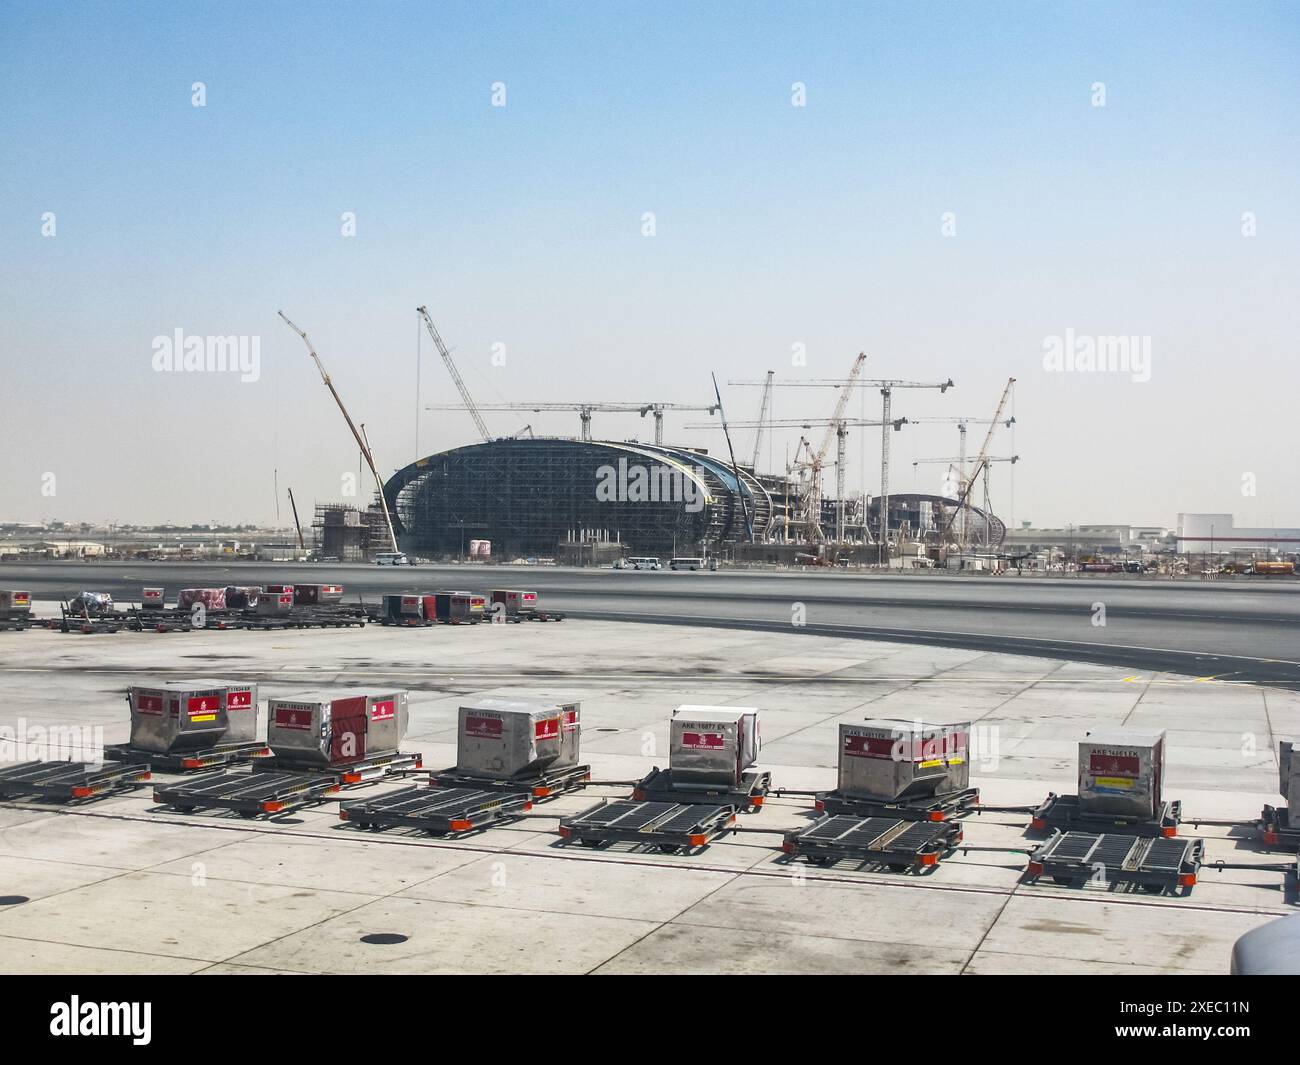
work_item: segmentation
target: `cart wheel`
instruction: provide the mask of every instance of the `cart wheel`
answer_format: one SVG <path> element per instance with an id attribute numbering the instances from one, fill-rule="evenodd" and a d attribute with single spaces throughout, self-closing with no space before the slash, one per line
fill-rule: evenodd
<path id="1" fill-rule="evenodd" d="M 1159 894 L 1163 893 L 1165 889 L 1164 885 L 1148 883 L 1144 883 L 1140 885 L 1142 890 L 1150 894 Z"/>
<path id="2" fill-rule="evenodd" d="M 195 810 L 195 806 L 191 805 L 173 804 L 174 808 L 179 812 L 184 813 L 190 813 Z"/>
<path id="3" fill-rule="evenodd" d="M 832 860 L 832 855 L 816 854 L 810 854 L 806 856 L 808 861 L 812 864 L 819 866 L 827 866 L 831 864 Z"/>
<path id="4" fill-rule="evenodd" d="M 899 873 L 906 872 L 909 867 L 907 863 L 892 862 L 887 864 L 887 868 L 892 872 Z"/>
<path id="5" fill-rule="evenodd" d="M 1052 878 L 1053 882 L 1062 886 L 1068 886 L 1074 884 L 1074 878 L 1066 875 L 1053 875 Z"/>
<path id="6" fill-rule="evenodd" d="M 255 811 L 239 811 L 241 817 L 248 819 L 253 819 L 259 816 L 259 813 Z"/>
<path id="7" fill-rule="evenodd" d="M 579 841 L 582 846 L 593 848 L 599 847 L 603 841 L 595 839 L 582 838 Z"/>
<path id="8" fill-rule="evenodd" d="M 676 853 L 679 849 L 678 845 L 674 844 L 660 844 L 658 847 L 659 851 L 666 854 L 671 854 Z"/>

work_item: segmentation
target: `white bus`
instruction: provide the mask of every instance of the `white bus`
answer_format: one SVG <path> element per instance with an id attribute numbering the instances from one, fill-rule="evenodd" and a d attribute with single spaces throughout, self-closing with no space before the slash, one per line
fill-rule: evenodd
<path id="1" fill-rule="evenodd" d="M 671 559 L 669 565 L 670 570 L 700 570 L 705 568 L 707 562 L 702 558 L 695 558 L 682 557 Z"/>
<path id="2" fill-rule="evenodd" d="M 629 557 L 627 562 L 630 567 L 635 570 L 660 570 L 662 567 L 660 559 L 656 557 Z"/>

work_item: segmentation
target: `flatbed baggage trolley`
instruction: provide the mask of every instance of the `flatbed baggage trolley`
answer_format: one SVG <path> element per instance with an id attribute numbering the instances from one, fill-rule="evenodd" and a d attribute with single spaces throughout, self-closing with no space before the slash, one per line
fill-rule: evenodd
<path id="1" fill-rule="evenodd" d="M 371 757 L 355 763 L 330 767 L 294 766 L 273 757 L 260 760 L 254 771 L 224 770 L 172 784 L 157 785 L 154 790 L 154 801 L 186 813 L 199 809 L 229 809 L 249 818 L 280 813 L 328 800 L 345 788 L 418 767 L 422 755 L 400 753 Z"/>
<path id="2" fill-rule="evenodd" d="M 14 614 L 9 616 L 0 616 L 0 631 L 24 631 L 32 625 L 32 619 L 27 615 Z"/>
<path id="3" fill-rule="evenodd" d="M 1098 833 L 1058 830 L 1032 852 L 1025 875 L 1031 883 L 1045 874 L 1061 885 L 1082 884 L 1098 874 L 1109 883 L 1135 883 L 1148 893 L 1190 893 L 1204 856 L 1203 840 L 1144 836 L 1116 832 Z"/>
<path id="4" fill-rule="evenodd" d="M 1033 811 L 1030 828 L 1039 831 L 1076 831 L 1100 833 L 1118 832 L 1136 836 L 1175 838 L 1181 818 L 1181 800 L 1161 802 L 1157 817 L 1146 819 L 1138 817 L 1128 818 L 1113 814 L 1089 814 L 1080 809 L 1079 796 L 1051 794 Z"/>
<path id="5" fill-rule="evenodd" d="M 404 775 L 422 767 L 422 754 L 417 752 L 398 752 L 386 754 L 369 756 L 359 761 L 327 767 L 311 765 L 304 765 L 272 756 L 260 761 L 258 766 L 267 770 L 302 774 L 329 773 L 338 777 L 344 785 L 353 785 L 369 782 L 386 777 Z"/>
<path id="6" fill-rule="evenodd" d="M 128 764 L 110 761 L 99 763 L 33 760 L 0 767 L 0 799 L 18 796 L 34 796 L 55 801 L 70 802 L 99 798 L 114 792 L 129 790 L 150 779 L 151 775 L 149 764 Z"/>
<path id="7" fill-rule="evenodd" d="M 575 816 L 560 820 L 559 834 L 565 841 L 576 841 L 587 847 L 600 847 L 618 842 L 655 847 L 665 853 L 689 853 L 700 850 L 716 837 L 730 830 L 736 821 L 736 808 L 729 804 L 639 801 L 619 799 L 608 800 Z"/>
<path id="8" fill-rule="evenodd" d="M 817 794 L 814 807 L 819 811 L 831 814 L 842 814 L 863 817 L 889 817 L 912 821 L 944 822 L 962 816 L 979 802 L 979 791 L 976 787 L 958 791 L 921 797 L 911 801 L 905 800 L 892 803 L 879 800 L 847 795 L 838 790 Z"/>
<path id="9" fill-rule="evenodd" d="M 191 631 L 193 627 L 191 614 L 184 610 L 156 608 L 129 608 L 127 612 L 127 626 L 131 631 L 142 632 L 147 631 L 161 633 L 181 631 L 186 632 Z"/>
<path id="10" fill-rule="evenodd" d="M 417 828 L 434 835 L 461 835 L 486 828 L 491 824 L 514 820 L 532 807 L 531 797 L 525 792 L 506 793 L 473 788 L 432 789 L 427 787 L 413 787 L 381 796 L 341 803 L 340 819 L 359 828 L 379 829 L 394 826 Z"/>
<path id="11" fill-rule="evenodd" d="M 1257 825 L 1265 846 L 1295 851 L 1300 848 L 1300 825 L 1291 825 L 1289 807 L 1276 807 L 1265 805 Z"/>
<path id="12" fill-rule="evenodd" d="M 961 842 L 964 834 L 960 823 L 953 821 L 934 822 L 890 816 L 862 817 L 844 814 L 825 814 L 810 824 L 786 834 L 781 849 L 792 858 L 802 856 L 814 864 L 830 865 L 841 859 L 882 865 L 894 872 L 929 871 Z"/>
<path id="13" fill-rule="evenodd" d="M 590 765 L 576 765 L 558 769 L 548 769 L 535 776 L 516 778 L 494 779 L 486 777 L 477 777 L 452 768 L 431 774 L 431 786 L 441 788 L 473 787 L 495 792 L 525 792 L 534 800 L 546 799 L 581 789 L 590 781 Z"/>
<path id="14" fill-rule="evenodd" d="M 163 753 L 133 748 L 127 743 L 104 746 L 105 756 L 118 761 L 135 764 L 149 764 L 155 772 L 178 773 L 217 768 L 247 761 L 256 761 L 270 756 L 270 748 L 263 742 L 239 742 L 219 745 L 199 750 Z"/>
<path id="15" fill-rule="evenodd" d="M 760 810 L 771 787 L 771 772 L 749 769 L 741 774 L 741 787 L 709 786 L 694 784 L 688 786 L 674 785 L 672 770 L 655 767 L 634 786 L 633 798 L 640 801 L 703 802 L 719 802 L 733 805 L 739 811 Z"/>
<path id="16" fill-rule="evenodd" d="M 256 771 L 249 773 L 234 771 L 219 771 L 181 782 L 154 786 L 154 801 L 185 813 L 200 809 L 228 809 L 248 818 L 281 813 L 325 800 L 341 791 L 342 783 L 337 774 Z"/>
<path id="17" fill-rule="evenodd" d="M 69 609 L 66 603 L 61 605 L 61 620 L 58 625 L 59 630 L 66 633 L 73 632 L 88 634 L 117 633 L 128 620 L 128 616 L 123 612 L 111 611 L 95 614 L 79 614 Z"/>

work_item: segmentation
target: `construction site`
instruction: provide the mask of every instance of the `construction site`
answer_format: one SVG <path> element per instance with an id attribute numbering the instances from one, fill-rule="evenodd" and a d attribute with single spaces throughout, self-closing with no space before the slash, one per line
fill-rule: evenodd
<path id="1" fill-rule="evenodd" d="M 864 377 L 866 354 L 857 354 L 843 379 L 780 379 L 770 370 L 762 380 L 731 380 L 731 388 L 762 388 L 755 421 L 728 421 L 716 378 L 711 401 L 700 404 L 653 401 L 476 403 L 426 306 L 416 310 L 462 402 L 430 405 L 426 410 L 467 414 L 478 438 L 474 443 L 419 458 L 382 480 L 363 430 L 358 429 L 305 333 L 284 319 L 303 339 L 376 481 L 375 502 L 367 509 L 319 502 L 311 526 L 314 554 L 335 561 L 361 561 L 398 550 L 425 559 L 468 558 L 470 541 L 495 545 L 498 557 L 540 558 L 581 565 L 617 565 L 629 557 L 648 554 L 741 562 L 892 567 L 996 566 L 1008 527 L 992 510 L 989 475 L 993 464 L 1018 462 L 1019 455 L 994 455 L 997 430 L 1014 427 L 1014 379 L 1008 379 L 989 416 L 911 416 L 895 408 L 895 395 L 945 394 L 955 387 L 953 379 L 933 382 Z M 891 491 L 891 439 L 896 434 L 927 422 L 957 429 L 957 455 L 914 460 L 911 464 L 947 466 L 946 495 Z M 577 436 L 539 436 L 530 425 L 509 436 L 492 433 L 484 414 L 503 412 L 576 412 L 579 423 Z M 851 493 L 847 486 L 849 436 L 879 429 L 879 490 Z M 771 416 L 775 389 L 815 388 L 827 396 L 827 415 L 819 418 L 778 419 Z M 653 418 L 653 441 L 600 439 L 592 433 L 595 415 L 632 413 Z M 721 429 L 726 446 L 718 455 L 695 443 L 666 443 L 666 414 L 704 414 L 717 420 L 683 425 L 689 434 Z M 799 429 L 798 443 L 781 470 L 762 468 L 764 440 Z M 881 407 L 878 420 L 849 416 L 850 403 L 870 391 L 879 392 Z M 617 487 L 602 494 L 597 485 L 617 470 Z M 980 444 L 968 454 L 968 430 L 975 427 Z M 308 549 L 299 521 L 298 540 Z"/>

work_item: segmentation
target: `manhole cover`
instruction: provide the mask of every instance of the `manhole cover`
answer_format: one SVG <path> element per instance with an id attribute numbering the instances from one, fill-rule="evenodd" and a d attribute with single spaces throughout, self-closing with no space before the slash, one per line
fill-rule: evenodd
<path id="1" fill-rule="evenodd" d="M 361 942 L 372 945 L 390 945 L 402 943 L 408 940 L 408 936 L 403 934 L 395 933 L 372 933 L 361 936 Z"/>
<path id="2" fill-rule="evenodd" d="M 20 895 L 8 895 L 6 896 L 0 896 L 0 906 L 18 905 L 29 901 L 29 897 Z"/>

